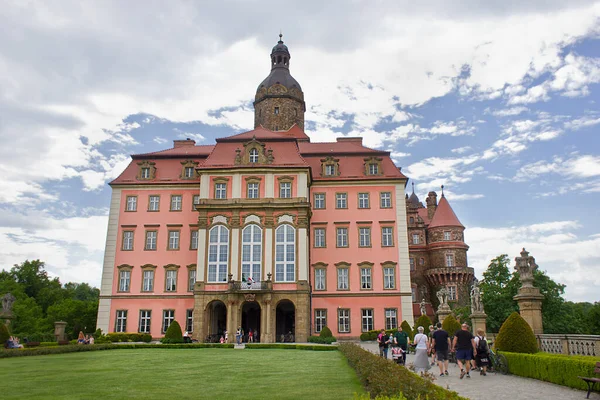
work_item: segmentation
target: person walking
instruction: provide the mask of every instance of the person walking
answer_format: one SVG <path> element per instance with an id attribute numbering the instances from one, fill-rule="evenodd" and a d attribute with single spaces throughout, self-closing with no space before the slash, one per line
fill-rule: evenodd
<path id="1" fill-rule="evenodd" d="M 463 323 L 460 330 L 458 330 L 455 334 L 452 346 L 452 351 L 456 350 L 456 356 L 458 364 L 461 370 L 460 375 L 460 379 L 463 379 L 466 373 L 467 378 L 471 378 L 469 373 L 471 365 L 470 361 L 472 360 L 474 355 L 476 356 L 477 352 L 474 340 L 474 337 L 468 329 L 469 328 L 467 324 Z"/>
<path id="2" fill-rule="evenodd" d="M 384 357 L 384 348 L 387 337 L 385 334 L 385 330 L 383 329 L 382 328 L 379 334 L 378 333 L 377 340 L 379 349 L 379 353 L 380 357 Z"/>
<path id="3" fill-rule="evenodd" d="M 397 331 L 394 335 L 394 339 L 393 344 L 399 346 L 403 351 L 402 356 L 403 360 L 403 364 L 405 365 L 406 359 L 406 354 L 408 343 L 409 338 L 407 333 L 403 331 L 402 327 L 400 326 Z"/>
<path id="4" fill-rule="evenodd" d="M 435 333 L 435 329 L 434 325 L 430 325 L 429 327 L 429 331 L 427 335 L 429 340 L 429 343 L 431 343 L 433 335 L 434 331 Z M 431 361 L 431 366 L 435 365 L 435 351 L 434 349 L 430 349 Z"/>
<path id="5" fill-rule="evenodd" d="M 448 369 L 449 361 L 448 354 L 450 346 L 450 339 L 448 333 L 442 329 L 442 324 L 438 322 L 436 326 L 437 330 L 432 334 L 432 338 L 431 347 L 434 349 L 437 361 L 438 366 L 440 370 L 440 377 L 448 374 Z"/>
<path id="6" fill-rule="evenodd" d="M 475 345 L 477 351 L 476 362 L 477 360 L 477 365 L 480 369 L 480 375 L 487 376 L 487 368 L 489 365 L 489 349 L 486 337 L 484 332 L 481 328 L 477 330 L 477 334 L 474 339 Z"/>
<path id="7" fill-rule="evenodd" d="M 430 366 L 428 357 L 429 341 L 427 335 L 424 334 L 424 329 L 421 325 L 417 328 L 418 334 L 414 338 L 414 344 L 416 347 L 416 353 L 414 364 L 415 372 L 420 372 L 422 373 L 429 370 Z"/>
<path id="8" fill-rule="evenodd" d="M 253 343 L 253 332 L 250 328 L 248 335 L 248 343 Z"/>
<path id="9" fill-rule="evenodd" d="M 236 329 L 236 342 L 239 346 L 241 343 L 241 338 L 242 332 L 241 327 L 238 327 L 237 331 Z"/>

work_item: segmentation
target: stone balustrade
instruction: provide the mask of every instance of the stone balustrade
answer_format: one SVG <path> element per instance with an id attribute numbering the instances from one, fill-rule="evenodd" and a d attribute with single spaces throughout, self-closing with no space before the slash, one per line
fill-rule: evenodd
<path id="1" fill-rule="evenodd" d="M 571 355 L 598 356 L 600 355 L 600 335 L 573 335 L 551 334 L 543 334 L 537 335 L 538 345 L 541 351 L 549 353 Z"/>

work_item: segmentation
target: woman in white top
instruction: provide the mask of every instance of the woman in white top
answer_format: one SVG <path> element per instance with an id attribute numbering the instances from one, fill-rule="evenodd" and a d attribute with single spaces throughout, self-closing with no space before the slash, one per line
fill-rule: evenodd
<path id="1" fill-rule="evenodd" d="M 415 372 L 423 372 L 427 371 L 430 367 L 428 356 L 429 343 L 429 339 L 427 335 L 423 334 L 424 328 L 421 326 L 417 327 L 418 333 L 414 338 L 414 344 L 416 347 L 416 354 L 414 364 Z"/>

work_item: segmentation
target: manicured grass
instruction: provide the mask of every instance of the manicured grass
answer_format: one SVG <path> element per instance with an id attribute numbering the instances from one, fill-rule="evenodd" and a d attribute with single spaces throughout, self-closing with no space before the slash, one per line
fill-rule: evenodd
<path id="1" fill-rule="evenodd" d="M 333 352 L 267 349 L 263 350 L 203 349 L 124 349 L 104 351 L 0 359 L 0 369 L 3 383 L 0 398 L 5 399 L 33 399 L 50 398 L 73 399 L 91 398 L 110 399 L 136 398 L 151 399 L 245 399 L 352 399 L 354 393 L 364 393 L 356 375 L 340 352 Z"/>

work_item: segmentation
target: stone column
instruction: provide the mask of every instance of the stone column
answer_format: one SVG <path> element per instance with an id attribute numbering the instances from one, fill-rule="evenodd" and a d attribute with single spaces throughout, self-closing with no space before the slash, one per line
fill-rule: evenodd
<path id="1" fill-rule="evenodd" d="M 67 340 L 65 332 L 65 330 L 67 323 L 62 321 L 58 321 L 54 323 L 55 327 L 55 331 L 54 334 L 56 338 L 57 342 L 63 341 Z"/>
<path id="2" fill-rule="evenodd" d="M 487 336 L 487 332 L 486 321 L 487 316 L 485 313 L 481 312 L 477 312 L 470 315 L 470 316 L 472 323 L 472 331 L 474 335 L 476 334 L 478 329 L 482 329 L 485 335 Z"/>
<path id="3" fill-rule="evenodd" d="M 533 286 L 534 277 L 533 273 L 537 268 L 534 257 L 530 256 L 528 252 L 523 248 L 521 256 L 515 258 L 516 264 L 515 269 L 518 271 L 522 286 L 518 289 L 518 294 L 512 298 L 517 301 L 519 306 L 520 314 L 528 323 L 536 335 L 543 333 L 543 328 L 541 306 L 544 297 L 540 292 L 539 288 Z"/>

